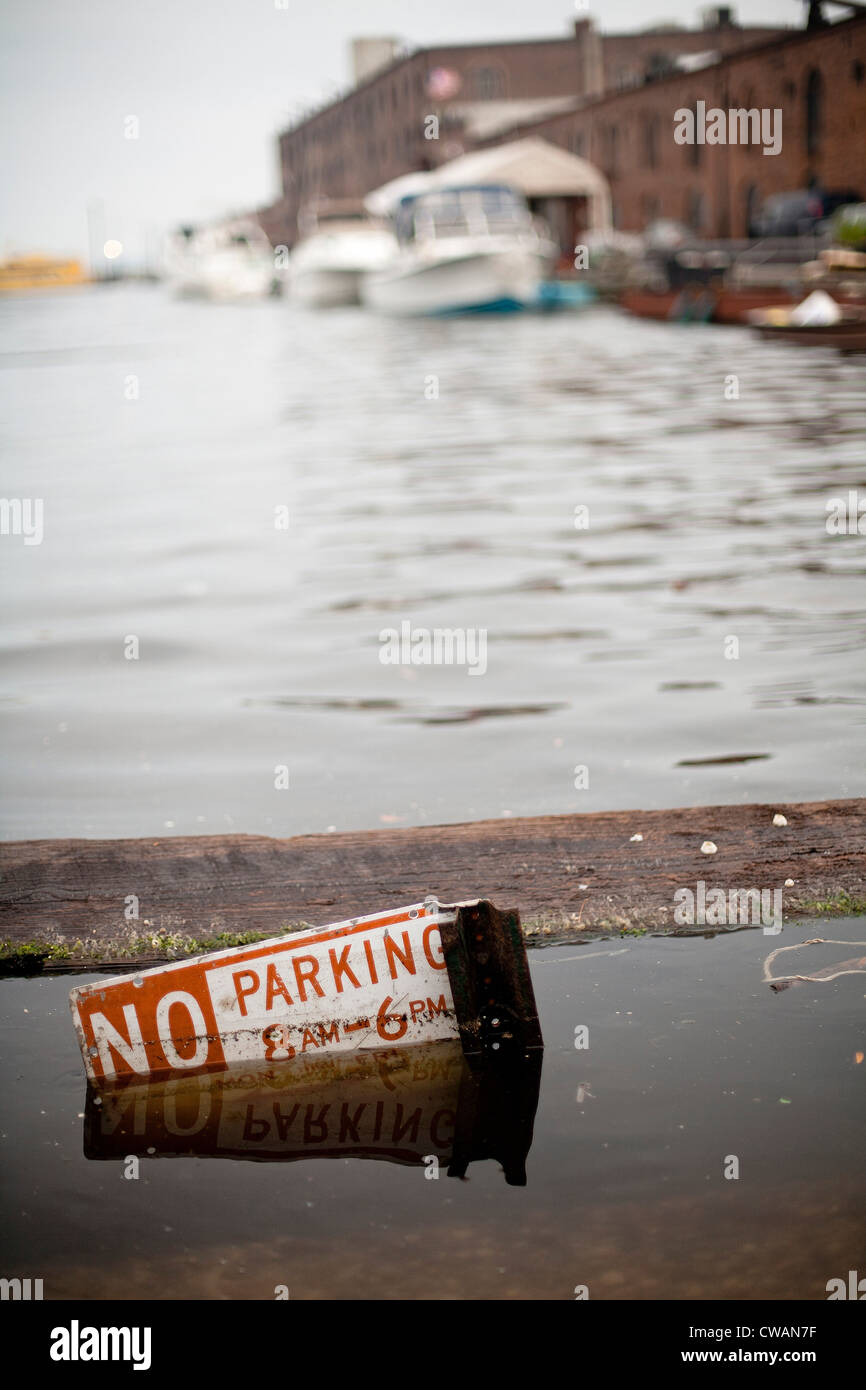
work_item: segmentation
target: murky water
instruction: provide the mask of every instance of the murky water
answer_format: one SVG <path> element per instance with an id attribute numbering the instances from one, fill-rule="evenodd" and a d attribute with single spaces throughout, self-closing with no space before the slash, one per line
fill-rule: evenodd
<path id="1" fill-rule="evenodd" d="M 279 301 L 232 307 L 173 302 L 162 289 L 122 288 L 0 302 L 0 384 L 5 420 L 4 497 L 44 499 L 44 540 L 37 547 L 12 534 L 2 538 L 5 837 L 258 831 L 279 834 L 561 811 L 853 795 L 862 790 L 864 537 L 826 533 L 826 502 L 864 484 L 865 367 L 862 360 L 762 343 L 744 331 L 638 322 L 605 308 L 561 316 L 394 323 L 355 311 L 306 315 Z M 471 676 L 465 667 L 383 666 L 379 632 L 407 620 L 416 626 L 487 630 L 487 674 Z M 589 788 L 575 791 L 575 765 L 589 768 Z M 589 529 L 575 529 L 575 507 L 589 507 Z M 289 768 L 289 789 L 275 789 L 275 767 Z M 738 376 L 739 400 L 724 398 L 729 375 Z M 289 530 L 276 529 L 277 508 L 288 508 Z"/>
<path id="2" fill-rule="evenodd" d="M 0 1040 L 7 1065 L 0 1144 L 4 1273 L 43 1279 L 46 1298 L 272 1298 L 279 1284 L 294 1298 L 573 1298 L 576 1286 L 586 1285 L 591 1299 L 825 1299 L 827 1282 L 861 1266 L 866 1224 L 863 1085 L 866 1081 L 863 973 L 774 991 L 762 978 L 769 952 L 820 936 L 842 942 L 785 953 L 769 964 L 770 975 L 809 973 L 863 954 L 866 919 L 839 919 L 787 927 L 779 937 L 746 930 L 710 939 L 623 939 L 529 953 L 546 1045 L 525 1186 L 509 1185 L 497 1161 L 470 1162 L 465 1178 L 426 1178 L 425 1155 L 450 1153 L 454 1132 L 471 1132 L 458 1109 L 460 1060 L 339 1082 L 313 1077 L 248 1106 L 209 1092 L 191 1108 L 157 1094 L 139 1109 L 89 1103 L 66 998 L 76 977 L 0 983 Z M 531 1086 L 511 1080 L 510 1106 L 497 1096 L 475 1138 L 496 1128 L 510 1112 L 515 1152 L 523 1145 L 534 1102 Z M 380 1133 L 336 1129 L 337 1106 L 376 1100 L 385 1098 Z M 388 1162 L 380 1155 L 396 1141 L 387 1127 L 402 1102 L 400 1143 Z M 290 1107 L 296 1100 L 316 1103 L 306 1132 Z M 125 1178 L 126 1154 L 141 1154 L 139 1178 Z M 588 1048 L 573 1046 L 580 1027 L 588 1028 Z M 414 1134 L 404 1126 L 417 1109 L 421 1124 Z"/>

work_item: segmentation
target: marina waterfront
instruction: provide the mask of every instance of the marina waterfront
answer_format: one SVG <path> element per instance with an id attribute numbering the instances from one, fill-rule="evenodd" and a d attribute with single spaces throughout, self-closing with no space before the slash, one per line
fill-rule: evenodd
<path id="1" fill-rule="evenodd" d="M 353 309 L 313 314 L 280 299 L 225 305 L 173 300 L 162 286 L 121 285 L 6 298 L 0 305 L 0 377 L 5 421 L 5 496 L 43 500 L 42 543 L 3 535 L 5 838 L 250 832 L 278 835 L 572 811 L 852 796 L 862 792 L 864 701 L 862 685 L 864 542 L 855 512 L 864 496 L 865 359 L 764 343 L 744 329 L 638 321 L 604 305 L 573 313 L 398 322 Z M 384 635 L 422 629 L 484 634 L 486 666 L 386 662 Z"/>
<path id="2" fill-rule="evenodd" d="M 764 0 L 655 14 L 640 6 L 407 4 L 118 6 L 98 0 L 85 7 L 11 7 L 2 59 L 13 144 L 0 270 L 0 578 L 5 602 L 0 630 L 0 1046 L 3 1052 L 1 1303 L 14 1302 L 25 1362 L 108 1360 L 241 1382 L 293 1302 L 592 1302 L 578 1326 L 603 1364 L 644 1374 L 689 1361 L 817 1363 L 826 1378 L 856 1351 L 851 1315 L 823 1304 L 866 1299 L 863 1139 L 866 785 L 866 186 L 866 7 Z M 190 1301 L 231 1303 L 229 1338 L 209 1336 Z"/>

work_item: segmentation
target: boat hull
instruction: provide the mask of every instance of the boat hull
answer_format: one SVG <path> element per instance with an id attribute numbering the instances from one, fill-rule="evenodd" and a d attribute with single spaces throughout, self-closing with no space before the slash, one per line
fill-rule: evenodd
<path id="1" fill-rule="evenodd" d="M 705 316 L 706 321 L 728 325 L 748 323 L 750 312 L 764 307 L 793 306 L 796 301 L 788 291 L 775 287 L 745 291 L 726 289 L 717 292 L 709 291 L 713 301 L 707 307 L 709 311 Z M 678 312 L 678 306 L 685 307 L 681 291 L 654 292 L 649 290 L 631 289 L 623 292 L 619 298 L 619 306 L 636 316 L 666 321 L 687 321 L 689 314 Z"/>
<path id="2" fill-rule="evenodd" d="M 311 268 L 297 271 L 290 281 L 290 296 L 297 303 L 309 308 L 326 308 L 358 305 L 361 301 L 361 291 L 362 273 L 356 268 Z"/>
<path id="3" fill-rule="evenodd" d="M 519 311 L 535 302 L 548 269 L 548 258 L 537 250 L 510 248 L 499 250 L 481 250 L 440 259 L 429 259 L 411 252 L 401 257 L 395 265 L 366 277 L 362 290 L 363 303 L 377 311 L 406 316 Z"/>
<path id="4" fill-rule="evenodd" d="M 389 230 L 372 224 L 330 223 L 326 222 L 300 241 L 289 259 L 289 295 L 295 302 L 311 308 L 328 308 L 355 305 L 361 303 L 361 284 L 366 273 L 379 270 L 392 262 L 398 246 Z"/>
<path id="5" fill-rule="evenodd" d="M 830 347 L 845 353 L 866 353 L 866 319 L 825 325 L 810 325 L 794 326 L 752 322 L 753 329 L 766 339 L 801 346 Z"/>
<path id="6" fill-rule="evenodd" d="M 165 277 L 172 291 L 178 296 L 218 301 L 258 299 L 276 292 L 279 284 L 272 251 L 267 243 L 232 245 L 212 245 L 203 237 L 182 242 L 177 238 L 168 244 L 165 261 Z"/>
<path id="7" fill-rule="evenodd" d="M 216 301 L 228 301 L 263 298 L 272 293 L 275 279 L 273 266 L 268 263 L 263 264 L 225 263 L 217 260 L 212 263 L 207 262 L 175 271 L 169 277 L 174 292 L 181 297 L 200 298 Z"/>

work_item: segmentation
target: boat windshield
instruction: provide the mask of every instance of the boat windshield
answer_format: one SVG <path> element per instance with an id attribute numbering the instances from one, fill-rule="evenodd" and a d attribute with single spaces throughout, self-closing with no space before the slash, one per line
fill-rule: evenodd
<path id="1" fill-rule="evenodd" d="M 320 226 L 338 223 L 352 223 L 357 224 L 364 223 L 369 220 L 366 213 L 362 211 L 337 211 L 316 214 L 316 221 Z"/>
<path id="2" fill-rule="evenodd" d="M 406 201 L 397 216 L 397 232 L 401 240 L 495 235 L 529 227 L 532 218 L 524 200 L 510 188 L 492 186 L 443 190 L 426 194 Z"/>

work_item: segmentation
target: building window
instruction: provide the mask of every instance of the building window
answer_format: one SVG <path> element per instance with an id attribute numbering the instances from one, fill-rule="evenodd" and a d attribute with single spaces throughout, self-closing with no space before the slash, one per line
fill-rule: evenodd
<path id="1" fill-rule="evenodd" d="M 496 68 L 485 67 L 474 70 L 471 74 L 471 88 L 473 96 L 479 100 L 492 100 L 505 98 L 505 84 L 502 72 Z"/>
<path id="2" fill-rule="evenodd" d="M 642 210 L 644 227 L 645 227 L 660 217 L 660 200 L 658 196 L 654 195 L 643 195 L 642 200 Z"/>
<path id="3" fill-rule="evenodd" d="M 823 126 L 823 80 L 819 69 L 811 69 L 808 75 L 805 92 L 805 142 L 807 154 L 815 154 L 818 150 Z"/>
<path id="4" fill-rule="evenodd" d="M 862 85 L 864 77 L 864 63 L 858 60 L 852 63 L 851 72 L 852 79 L 857 86 Z"/>
<path id="5" fill-rule="evenodd" d="M 608 129 L 607 134 L 608 156 L 608 169 L 611 174 L 615 174 L 617 169 L 619 141 L 619 134 L 617 126 L 611 125 Z"/>
<path id="6" fill-rule="evenodd" d="M 644 73 L 644 82 L 651 82 L 672 75 L 676 70 L 676 62 L 673 56 L 665 52 L 655 52 L 650 54 L 646 62 Z"/>
<path id="7" fill-rule="evenodd" d="M 751 238 L 759 235 L 757 224 L 757 220 L 760 203 L 760 196 L 757 186 L 753 184 L 746 189 L 745 198 L 745 211 L 746 233 L 747 237 Z"/>
<path id="8" fill-rule="evenodd" d="M 692 126 L 694 137 L 692 143 L 682 145 L 686 167 L 695 168 L 700 167 L 702 159 L 702 146 L 697 143 L 697 106 L 693 101 L 689 109 L 692 115 Z"/>
<path id="9" fill-rule="evenodd" d="M 659 121 L 657 115 L 647 119 L 643 127 L 644 139 L 644 153 L 646 166 L 651 169 L 655 169 L 658 165 L 658 147 Z"/>
<path id="10" fill-rule="evenodd" d="M 701 231 L 704 222 L 705 202 L 704 197 L 700 192 L 691 191 L 686 194 L 685 205 L 685 223 L 695 232 Z"/>

